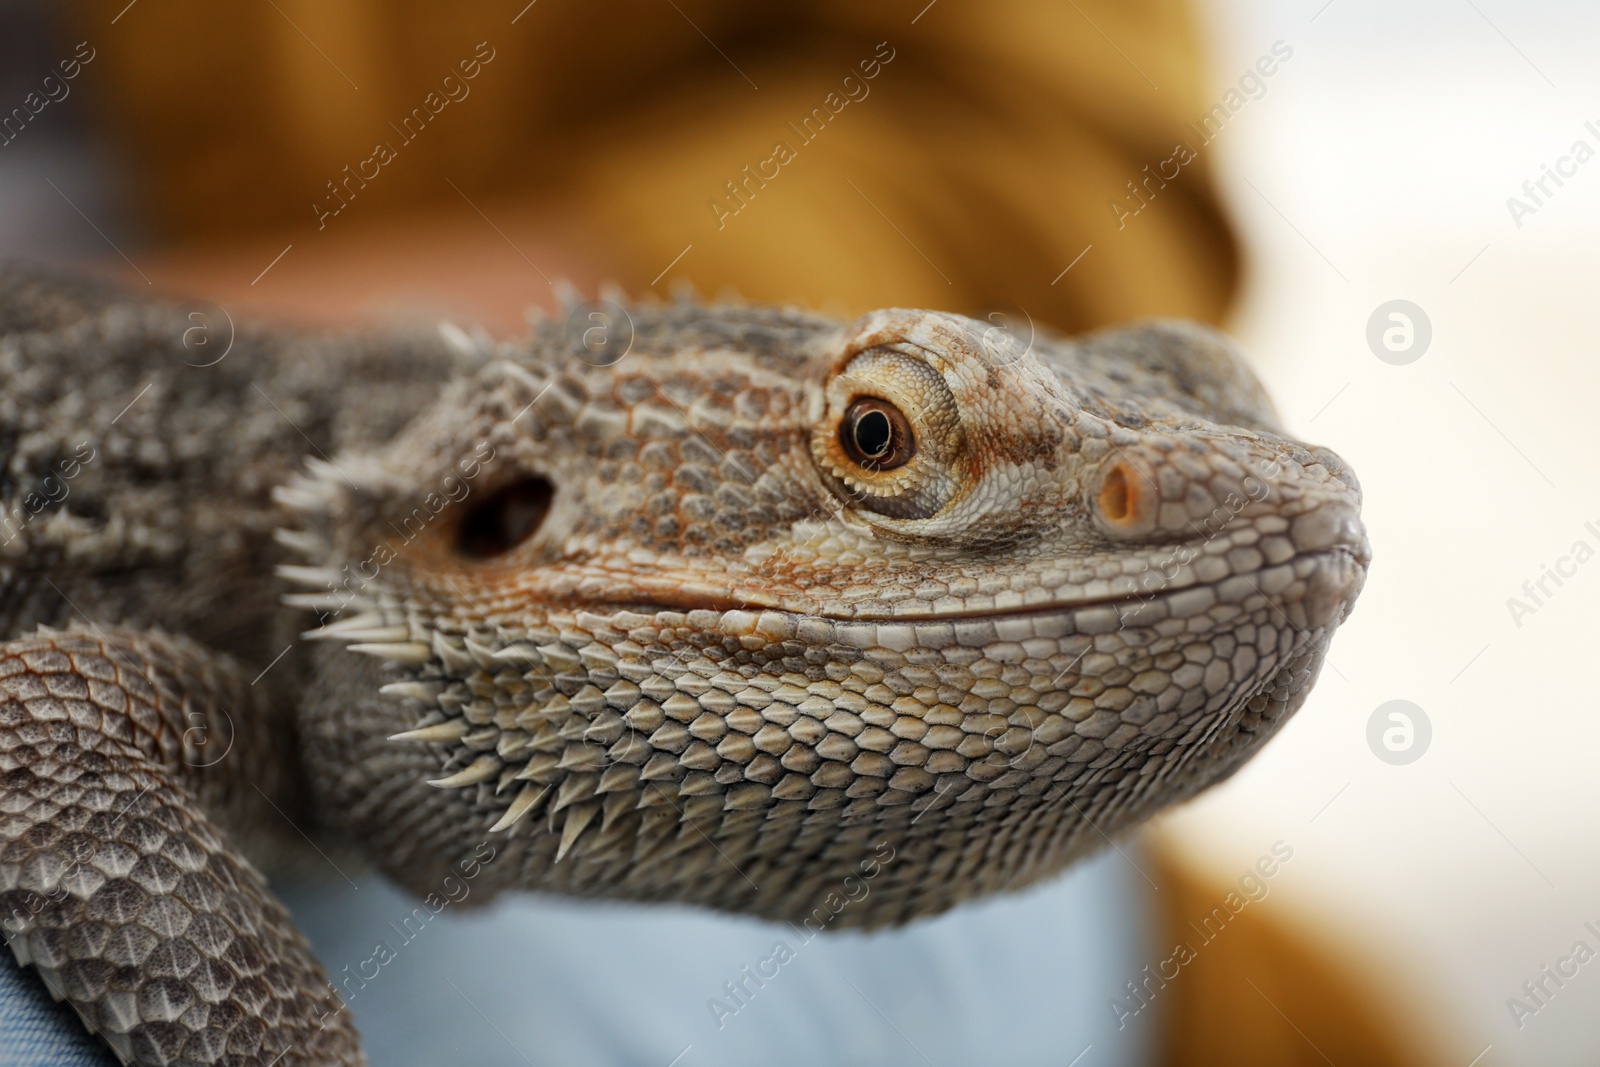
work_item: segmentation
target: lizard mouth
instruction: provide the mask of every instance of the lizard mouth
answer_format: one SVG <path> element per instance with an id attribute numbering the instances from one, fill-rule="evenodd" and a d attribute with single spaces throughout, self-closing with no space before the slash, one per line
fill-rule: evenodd
<path id="1" fill-rule="evenodd" d="M 989 621 L 1070 618 L 1079 633 L 1103 632 L 1202 614 L 1218 605 L 1244 605 L 1263 598 L 1299 629 L 1312 629 L 1341 620 L 1361 590 L 1370 554 L 1363 541 L 1298 554 L 1281 563 L 1236 574 L 1215 582 L 1166 583 L 1150 589 L 1053 600 L 1047 602 L 940 611 L 866 612 L 847 614 L 801 610 L 781 600 L 731 595 L 724 589 L 697 588 L 690 582 L 653 592 L 648 599 L 629 597 L 583 599 L 584 610 L 600 614 L 626 613 L 647 616 L 705 611 L 719 615 L 722 630 L 750 632 L 760 628 L 789 629 L 797 620 L 812 619 L 841 627 L 893 628 Z M 761 626 L 762 616 L 789 620 L 789 625 Z"/>
<path id="2" fill-rule="evenodd" d="M 1331 610 L 1346 609 L 1362 588 L 1371 550 L 1355 500 L 1331 500 L 1299 515 L 1277 541 L 1290 551 L 1275 559 L 1266 544 L 1255 550 L 1256 541 L 1228 541 L 1150 546 L 1147 565 L 1140 571 L 1094 582 L 1081 588 L 1027 588 L 1014 580 L 1001 591 L 931 602 L 926 598 L 865 598 L 852 603 L 842 594 L 812 588 L 788 593 L 772 575 L 740 579 L 708 573 L 663 573 L 649 576 L 597 575 L 587 591 L 580 586 L 559 599 L 593 613 L 624 612 L 642 615 L 705 611 L 740 617 L 768 614 L 812 618 L 840 625 L 940 624 L 974 620 L 1075 616 L 1079 633 L 1101 625 L 1113 630 L 1135 623 L 1194 616 L 1217 605 L 1236 605 L 1263 598 L 1274 605 L 1303 605 L 1307 618 L 1325 622 Z M 919 579 L 885 572 L 875 582 L 881 588 L 911 585 Z M 1241 560 L 1238 551 L 1252 552 L 1254 559 Z"/>

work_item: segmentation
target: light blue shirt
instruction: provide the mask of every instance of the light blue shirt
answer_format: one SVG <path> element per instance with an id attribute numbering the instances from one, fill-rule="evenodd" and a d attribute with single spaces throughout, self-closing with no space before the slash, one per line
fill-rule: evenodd
<path id="1" fill-rule="evenodd" d="M 1058 878 L 1020 893 L 983 900 L 903 928 L 869 934 L 827 932 L 673 906 L 594 904 L 560 898 L 510 894 L 484 909 L 469 908 L 470 893 L 417 919 L 417 903 L 369 872 L 355 881 L 287 887 L 283 895 L 336 983 L 343 985 L 373 1067 L 462 1064 L 478 1067 L 700 1067 L 804 1064 L 930 1067 L 981 1064 L 1050 1067 L 1136 1067 L 1151 1061 L 1158 1009 L 1120 1018 L 1112 1003 L 1157 955 L 1150 932 L 1148 885 L 1129 860 L 1111 849 Z M 104 1067 L 115 1060 L 87 1036 L 72 1010 L 51 1000 L 34 972 L 0 964 L 0 1067 Z"/>
<path id="2" fill-rule="evenodd" d="M 336 982 L 346 980 L 350 1006 L 374 1067 L 452 1063 L 513 1067 L 700 1067 L 803 1064 L 938 1067 L 981 1064 L 1051 1067 L 1132 1067 L 1149 1062 L 1155 1045 L 1155 1010 L 1120 1021 L 1110 1002 L 1156 957 L 1147 884 L 1126 858 L 1109 850 L 1058 878 L 1024 892 L 985 900 L 903 928 L 869 934 L 824 932 L 675 906 L 593 904 L 558 898 L 507 894 L 485 910 L 448 904 L 426 923 L 403 924 L 417 904 L 369 874 L 356 882 L 293 889 L 285 896 Z"/>

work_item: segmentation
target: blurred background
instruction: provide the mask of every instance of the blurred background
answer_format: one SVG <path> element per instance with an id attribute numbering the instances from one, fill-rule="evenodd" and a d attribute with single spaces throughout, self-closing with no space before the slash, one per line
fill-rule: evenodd
<path id="1" fill-rule="evenodd" d="M 1231 319 L 1293 431 L 1337 448 L 1361 474 L 1376 563 L 1355 614 L 1338 636 L 1320 686 L 1280 738 L 1233 781 L 1165 820 L 1156 832 L 1191 856 L 1232 869 L 1275 834 L 1303 842 L 1277 901 L 1368 965 L 1417 1023 L 1437 1033 L 1446 1063 L 1573 1065 L 1600 1062 L 1600 974 L 1583 967 L 1540 1006 L 1522 990 L 1582 941 L 1600 948 L 1586 921 L 1599 927 L 1600 725 L 1592 659 L 1600 623 L 1600 569 L 1563 563 L 1574 574 L 1537 603 L 1523 590 L 1583 542 L 1600 549 L 1600 445 L 1592 428 L 1600 377 L 1589 310 L 1600 287 L 1600 168 L 1580 167 L 1537 206 L 1524 189 L 1583 142 L 1600 151 L 1600 97 L 1589 46 L 1600 37 L 1600 9 L 1586 3 L 1397 2 L 1304 3 L 1213 3 L 1205 7 L 1214 72 L 1223 79 L 1277 35 L 1297 46 L 1286 76 L 1218 141 L 1222 188 L 1248 248 L 1245 292 Z M 1390 766 L 1368 749 L 1367 721 L 1383 702 L 1411 700 L 1432 722 L 1432 744 L 1416 762 Z M 1414 362 L 1396 366 L 1374 357 L 1365 337 L 1373 311 L 1396 298 L 1416 303 L 1432 323 L 1432 343 Z M 1511 196 L 1537 210 L 1512 214 Z M 1513 996 L 1538 1013 L 1512 1012 Z M 1511 597 L 1536 610 L 1512 613 Z"/>
<path id="2" fill-rule="evenodd" d="M 212 299 L 232 313 L 336 326 L 452 318 L 515 335 L 523 306 L 552 304 L 551 278 L 664 293 L 678 279 L 850 313 L 883 303 L 1004 310 L 1008 321 L 1076 329 L 1158 312 L 1219 320 L 1244 342 L 1293 434 L 1336 448 L 1362 476 L 1375 560 L 1366 590 L 1307 706 L 1239 776 L 1147 829 L 1144 845 L 1223 887 L 1279 840 L 1295 849 L 1260 910 L 1307 951 L 1335 962 L 1421 1062 L 1474 1067 L 1600 1063 L 1600 962 L 1569 964 L 1579 941 L 1600 952 L 1600 738 L 1593 661 L 1600 590 L 1600 542 L 1600 369 L 1592 342 L 1600 231 L 1600 8 L 1572 0 L 1314 0 L 1040 6 L 935 0 L 859 15 L 828 9 L 805 29 L 748 26 L 709 5 L 664 2 L 613 20 L 550 0 L 485 7 L 481 27 L 409 7 L 405 34 L 363 4 L 265 3 L 224 24 L 159 0 L 53 7 L 0 0 L 0 107 L 19 105 L 86 40 L 92 52 L 62 98 L 5 131 L 0 153 L 0 254 L 92 267 L 151 290 Z M 829 129 L 763 184 L 742 176 L 773 155 L 768 141 L 821 102 L 883 39 L 895 54 Z M 425 127 L 388 130 L 485 39 L 495 55 Z M 1171 155 L 1177 137 L 1199 150 L 1180 178 L 1128 189 Z M 396 147 L 371 181 L 329 188 L 372 157 L 375 137 Z M 1410 745 L 1383 742 L 1391 701 L 1403 701 Z M 1189 133 L 1221 104 L 1227 119 Z M 1269 55 L 1275 72 L 1242 82 Z"/>

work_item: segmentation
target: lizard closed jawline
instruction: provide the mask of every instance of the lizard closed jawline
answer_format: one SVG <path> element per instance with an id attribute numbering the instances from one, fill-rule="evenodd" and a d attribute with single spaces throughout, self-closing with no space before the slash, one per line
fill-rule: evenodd
<path id="1" fill-rule="evenodd" d="M 897 308 L 843 323 L 798 310 L 744 305 L 578 303 L 513 343 L 465 333 L 340 337 L 217 325 L 207 349 L 189 312 L 81 281 L 13 267 L 0 272 L 0 886 L 8 945 L 128 1063 L 361 1064 L 350 1014 L 259 872 L 315 840 L 325 853 L 358 855 L 419 896 L 471 863 L 476 898 L 507 889 L 694 904 L 779 919 L 806 916 L 840 880 L 891 849 L 868 898 L 838 916 L 837 926 L 893 925 L 1055 874 L 1117 834 L 1236 771 L 1304 701 L 1370 560 L 1354 475 L 1334 453 L 1286 437 L 1266 395 L 1229 341 L 1202 326 L 1165 322 L 1029 342 L 957 315 Z"/>

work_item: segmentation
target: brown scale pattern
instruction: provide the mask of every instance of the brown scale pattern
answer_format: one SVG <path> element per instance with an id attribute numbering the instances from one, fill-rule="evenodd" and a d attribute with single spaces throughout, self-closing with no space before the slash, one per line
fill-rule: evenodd
<path id="1" fill-rule="evenodd" d="M 240 776 L 276 793 L 283 771 L 263 761 L 264 747 L 248 728 L 233 737 L 232 721 L 267 721 L 245 682 L 214 655 L 183 639 L 116 632 L 46 632 L 0 646 L 0 891 L 8 942 L 19 960 L 34 966 L 55 996 L 68 999 L 92 1029 L 127 1063 L 184 1065 L 353 1064 L 361 1062 L 354 1031 L 308 947 L 258 872 L 233 845 L 216 819 L 267 821 Z M 216 763 L 210 745 L 232 740 L 232 750 Z"/>

